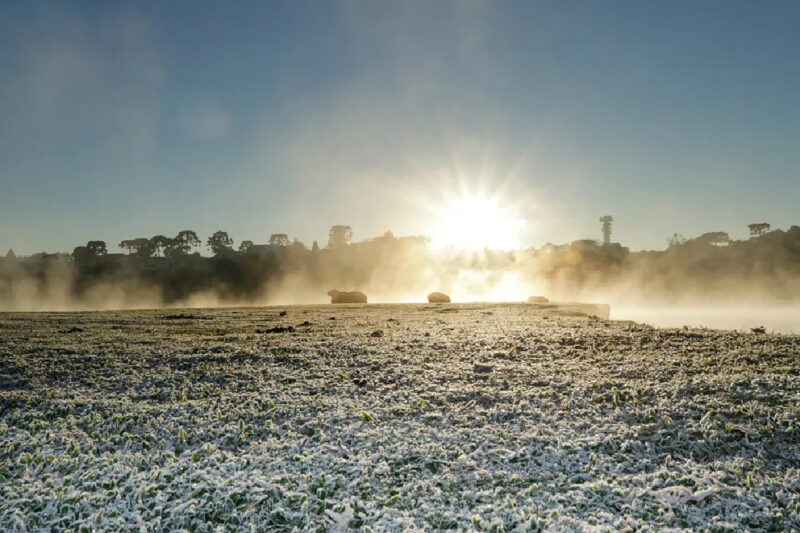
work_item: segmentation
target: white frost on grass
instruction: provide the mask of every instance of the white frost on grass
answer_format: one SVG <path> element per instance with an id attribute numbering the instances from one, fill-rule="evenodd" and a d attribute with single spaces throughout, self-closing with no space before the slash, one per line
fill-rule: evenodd
<path id="1" fill-rule="evenodd" d="M 522 305 L 407 306 L 295 307 L 283 318 L 273 309 L 191 311 L 192 317 L 165 320 L 162 313 L 0 315 L 0 530 L 314 531 L 437 529 L 505 531 L 556 530 L 791 530 L 800 528 L 800 417 L 800 338 L 697 330 L 659 330 L 633 324 L 554 315 Z"/>

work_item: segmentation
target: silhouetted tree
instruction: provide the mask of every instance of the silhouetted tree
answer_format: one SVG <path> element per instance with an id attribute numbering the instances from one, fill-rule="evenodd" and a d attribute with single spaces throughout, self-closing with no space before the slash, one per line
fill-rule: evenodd
<path id="1" fill-rule="evenodd" d="M 289 238 L 287 234 L 272 234 L 269 239 L 269 244 L 277 246 L 286 246 L 290 244 Z"/>
<path id="2" fill-rule="evenodd" d="M 155 255 L 162 255 L 166 256 L 166 251 L 169 247 L 173 245 L 173 239 L 171 239 L 162 235 L 158 235 L 151 238 L 150 241 L 151 245 L 155 251 Z"/>
<path id="3" fill-rule="evenodd" d="M 96 257 L 105 256 L 107 253 L 105 241 L 90 241 L 84 246 L 79 246 L 74 249 L 72 254 L 73 260 L 77 263 L 84 263 Z"/>
<path id="4" fill-rule="evenodd" d="M 201 241 L 195 232 L 190 230 L 181 230 L 164 250 L 164 255 L 169 258 L 174 258 L 188 254 L 192 249 L 192 248 L 201 244 Z"/>
<path id="5" fill-rule="evenodd" d="M 329 231 L 329 235 L 328 248 L 333 249 L 340 249 L 348 245 L 352 239 L 353 232 L 351 226 L 341 225 L 333 225 Z"/>
<path id="6" fill-rule="evenodd" d="M 233 239 L 224 231 L 217 231 L 207 239 L 207 245 L 214 255 L 218 255 L 228 249 L 233 245 Z"/>
<path id="7" fill-rule="evenodd" d="M 313 254 L 314 253 L 318 253 L 320 249 L 317 241 L 315 240 L 314 239 L 311 250 Z"/>
<path id="8" fill-rule="evenodd" d="M 755 237 L 759 237 L 763 235 L 768 232 L 771 226 L 769 223 L 763 222 L 765 223 L 757 223 L 749 224 L 748 227 L 750 234 L 751 238 Z"/>
<path id="9" fill-rule="evenodd" d="M 119 243 L 119 248 L 123 249 L 125 251 L 129 254 L 133 254 L 136 248 L 133 240 L 124 240 Z"/>
<path id="10" fill-rule="evenodd" d="M 172 243 L 163 250 L 163 255 L 167 258 L 173 260 L 179 257 L 187 255 L 183 248 L 173 241 Z"/>
<path id="11" fill-rule="evenodd" d="M 695 240 L 697 241 L 705 243 L 716 246 L 727 243 L 730 241 L 728 233 L 723 231 L 718 231 L 716 232 L 710 232 L 703 234 Z"/>
<path id="12" fill-rule="evenodd" d="M 295 238 L 289 246 L 296 250 L 306 250 L 305 246 L 299 239 Z"/>
<path id="13" fill-rule="evenodd" d="M 73 260 L 77 263 L 82 263 L 88 260 L 93 256 L 88 250 L 86 246 L 78 246 L 74 248 L 72 254 Z"/>
<path id="14" fill-rule="evenodd" d="M 120 248 L 127 250 L 130 255 L 134 255 L 141 258 L 148 258 L 152 256 L 155 251 L 154 247 L 151 243 L 150 239 L 144 238 L 134 238 L 136 239 L 124 240 L 119 244 Z"/>
<path id="15" fill-rule="evenodd" d="M 675 233 L 667 239 L 668 243 L 668 247 L 671 248 L 679 246 L 686 243 L 687 239 L 683 236 L 679 234 Z"/>
<path id="16" fill-rule="evenodd" d="M 87 251 L 94 256 L 102 256 L 107 255 L 107 250 L 105 241 L 94 240 L 96 241 L 89 241 L 86 246 Z"/>
<path id="17" fill-rule="evenodd" d="M 253 242 L 249 240 L 245 240 L 241 242 L 239 247 L 239 251 L 243 253 L 247 253 L 253 245 Z"/>

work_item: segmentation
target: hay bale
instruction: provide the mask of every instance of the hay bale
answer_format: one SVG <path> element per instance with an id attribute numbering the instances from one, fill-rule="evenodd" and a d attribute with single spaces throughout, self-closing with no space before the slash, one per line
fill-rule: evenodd
<path id="1" fill-rule="evenodd" d="M 450 303 L 451 301 L 450 297 L 446 294 L 439 292 L 431 292 L 427 297 L 429 303 Z"/>
<path id="2" fill-rule="evenodd" d="M 541 296 L 531 296 L 527 299 L 527 303 L 532 304 L 545 304 L 549 303 L 549 299 L 545 297 Z"/>
<path id="3" fill-rule="evenodd" d="M 349 291 L 345 292 L 336 290 L 332 290 L 327 293 L 331 298 L 331 304 L 348 303 L 367 303 L 367 296 L 363 292 L 357 291 Z"/>

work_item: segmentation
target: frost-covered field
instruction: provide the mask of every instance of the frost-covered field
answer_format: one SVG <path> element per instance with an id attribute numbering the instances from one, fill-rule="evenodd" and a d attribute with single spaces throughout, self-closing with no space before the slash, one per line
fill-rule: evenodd
<path id="1" fill-rule="evenodd" d="M 798 530 L 800 524 L 800 338 L 700 330 L 659 330 L 636 324 L 562 315 L 526 305 L 468 305 L 327 306 L 279 308 L 55 314 L 0 314 L 0 531 L 75 530 L 337 530 L 467 529 L 500 531 L 633 529 Z"/>

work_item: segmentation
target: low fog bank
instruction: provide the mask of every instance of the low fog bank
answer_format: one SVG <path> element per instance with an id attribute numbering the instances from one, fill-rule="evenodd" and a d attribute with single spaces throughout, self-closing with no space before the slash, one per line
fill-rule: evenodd
<path id="1" fill-rule="evenodd" d="M 0 257 L 0 311 L 54 311 L 250 305 L 316 304 L 329 302 L 328 290 L 363 290 L 371 303 L 425 302 L 427 294 L 436 290 L 450 295 L 453 302 L 490 301 L 522 302 L 532 295 L 543 295 L 551 300 L 611 304 L 613 318 L 636 320 L 669 327 L 689 325 L 739 329 L 760 326 L 784 332 L 800 331 L 798 307 L 800 300 L 800 226 L 785 231 L 777 230 L 743 241 L 721 243 L 706 236 L 673 244 L 664 251 L 631 252 L 618 244 L 602 244 L 589 240 L 509 252 L 491 251 L 430 250 L 424 237 L 394 237 L 391 233 L 355 244 L 346 239 L 332 239 L 326 248 L 293 243 L 283 236 L 268 245 L 246 245 L 236 251 L 223 239 L 212 257 L 204 257 L 172 238 L 161 252 L 147 244 L 158 238 L 128 241 L 130 254 L 106 254 L 105 244 L 95 240 L 69 254 L 39 254 L 26 258 Z"/>
<path id="2" fill-rule="evenodd" d="M 800 334 L 800 303 L 788 304 L 780 301 L 773 306 L 752 306 L 744 302 L 741 306 L 711 307 L 706 306 L 654 307 L 612 307 L 611 318 L 615 320 L 630 320 L 663 328 L 680 328 L 684 326 L 702 328 L 748 331 L 754 328 L 764 328 L 766 332 L 790 334 Z"/>

